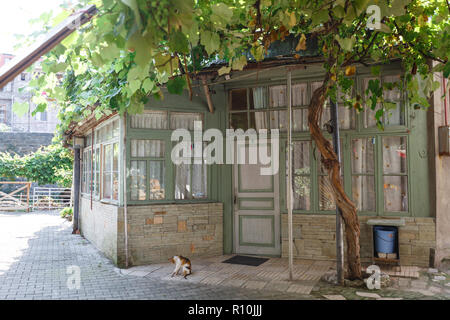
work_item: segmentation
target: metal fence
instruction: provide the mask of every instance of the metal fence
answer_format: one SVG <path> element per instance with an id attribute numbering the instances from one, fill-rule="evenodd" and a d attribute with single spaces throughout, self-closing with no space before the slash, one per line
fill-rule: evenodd
<path id="1" fill-rule="evenodd" d="M 72 206 L 72 195 L 71 188 L 55 188 L 35 187 L 33 191 L 32 200 L 32 204 L 33 210 L 49 210 L 62 208 Z"/>

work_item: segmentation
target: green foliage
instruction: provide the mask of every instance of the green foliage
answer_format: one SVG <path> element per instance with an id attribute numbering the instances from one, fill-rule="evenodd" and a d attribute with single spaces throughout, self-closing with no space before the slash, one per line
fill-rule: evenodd
<path id="1" fill-rule="evenodd" d="M 406 89 L 415 88 L 418 76 L 424 83 L 420 95 L 413 93 L 408 95 L 414 104 L 425 106 L 427 98 L 437 87 L 431 79 L 431 71 L 442 71 L 445 77 L 449 77 L 450 20 L 448 3 L 443 0 L 332 0 L 288 0 L 238 0 L 125 0 L 119 1 L 97 0 L 98 13 L 92 20 L 66 39 L 43 58 L 41 65 L 46 75 L 32 81 L 40 111 L 48 102 L 40 95 L 43 90 L 62 107 L 60 132 L 66 130 L 70 122 L 78 121 L 91 114 L 94 105 L 96 118 L 113 111 L 134 113 L 141 112 L 149 96 L 162 97 L 161 88 L 167 86 L 170 92 L 181 93 L 185 85 L 185 72 L 194 73 L 218 57 L 229 64 L 220 69 L 220 75 L 243 69 L 248 61 L 243 52 L 250 52 L 254 60 L 261 61 L 272 43 L 289 35 L 308 35 L 318 40 L 320 51 L 325 61 L 323 66 L 329 79 L 327 94 L 334 98 L 337 85 L 348 94 L 355 85 L 346 72 L 347 66 L 368 63 L 385 64 L 394 59 L 401 59 L 405 73 Z M 367 107 L 383 105 L 376 113 L 381 116 L 387 107 L 382 100 L 384 87 L 372 85 L 368 97 L 346 98 L 345 105 L 360 111 Z M 377 5 L 382 13 L 380 30 L 372 30 L 366 26 L 372 15 L 366 12 L 369 5 Z M 65 11 L 52 21 L 50 14 L 43 15 L 39 21 L 45 26 L 44 30 L 82 5 L 69 8 L 66 4 Z M 429 69 L 429 59 L 438 63 L 433 70 Z M 304 38 L 297 48 L 304 50 L 306 44 Z M 58 71 L 64 74 L 62 81 L 55 76 Z"/>
<path id="2" fill-rule="evenodd" d="M 29 181 L 37 182 L 42 185 L 47 184 L 57 184 L 64 187 L 70 187 L 72 183 L 72 167 L 73 157 L 70 151 L 59 145 L 51 145 L 46 147 L 42 147 L 35 152 L 25 156 L 13 155 L 9 153 L 0 153 L 0 177 L 4 179 L 14 179 L 18 177 L 25 178 Z"/>
<path id="3" fill-rule="evenodd" d="M 61 219 L 62 218 L 66 218 L 70 220 L 72 219 L 73 215 L 73 208 L 71 207 L 67 207 L 63 209 L 60 212 Z"/>

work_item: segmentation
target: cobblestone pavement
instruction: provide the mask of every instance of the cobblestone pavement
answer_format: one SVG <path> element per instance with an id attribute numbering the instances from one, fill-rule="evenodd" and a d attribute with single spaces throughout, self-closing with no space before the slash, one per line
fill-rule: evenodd
<path id="1" fill-rule="evenodd" d="M 59 217 L 58 212 L 9 213 L 1 212 L 0 217 L 0 299 L 190 299 L 231 299 L 235 300 L 256 299 L 312 299 L 308 295 L 293 293 L 282 293 L 274 291 L 239 288 L 189 282 L 181 282 L 167 281 L 149 277 L 137 277 L 125 276 L 118 273 L 114 265 L 105 257 L 88 241 L 79 236 L 71 234 L 71 223 Z M 67 272 L 69 266 L 79 266 L 81 273 L 80 289 L 69 289 L 67 284 L 70 276 Z"/>
<path id="2" fill-rule="evenodd" d="M 0 299 L 149 299 L 217 300 L 276 299 L 330 299 L 334 300 L 365 299 L 450 299 L 450 271 L 442 272 L 438 270 L 421 269 L 415 278 L 399 277 L 391 277 L 391 287 L 379 290 L 369 290 L 363 287 L 354 288 L 336 286 L 322 280 L 314 283 L 309 295 L 303 293 L 304 287 L 285 290 L 283 280 L 278 283 L 272 282 L 272 288 L 266 284 L 264 289 L 255 290 L 249 288 L 262 288 L 262 283 L 249 281 L 246 286 L 237 275 L 235 281 L 225 281 L 201 280 L 193 278 L 187 281 L 178 281 L 168 280 L 166 272 L 172 271 L 173 266 L 166 265 L 159 269 L 164 273 L 157 277 L 158 272 L 150 272 L 143 270 L 145 274 L 136 276 L 140 269 L 134 269 L 135 275 L 124 275 L 88 241 L 79 236 L 71 234 L 71 223 L 59 217 L 58 212 L 8 213 L 0 212 Z M 76 266 L 80 267 L 81 281 L 79 289 L 69 289 L 67 267 Z M 278 260 L 274 258 L 272 268 L 276 267 Z M 211 266 L 217 264 L 213 257 Z M 263 271 L 259 276 L 265 276 Z"/>

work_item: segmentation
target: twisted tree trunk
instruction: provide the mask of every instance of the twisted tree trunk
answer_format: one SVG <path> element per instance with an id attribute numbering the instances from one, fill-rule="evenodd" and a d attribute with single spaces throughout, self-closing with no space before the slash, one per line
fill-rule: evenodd
<path id="1" fill-rule="evenodd" d="M 362 274 L 360 256 L 360 227 L 358 219 L 356 207 L 352 201 L 346 195 L 340 175 L 340 165 L 336 154 L 331 143 L 325 138 L 319 126 L 322 114 L 327 91 L 331 84 L 331 76 L 329 71 L 325 76 L 322 86 L 313 92 L 311 101 L 308 110 L 308 121 L 311 134 L 322 156 L 322 163 L 327 170 L 330 182 L 333 190 L 334 201 L 341 210 L 343 219 L 345 224 L 345 233 L 347 245 L 347 262 L 348 266 L 346 278 L 351 279 L 362 279 Z"/>

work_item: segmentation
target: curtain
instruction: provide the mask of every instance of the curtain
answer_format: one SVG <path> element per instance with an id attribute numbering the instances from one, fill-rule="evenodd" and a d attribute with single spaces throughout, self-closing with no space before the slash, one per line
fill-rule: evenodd
<path id="1" fill-rule="evenodd" d="M 266 109 L 267 107 L 267 92 L 265 87 L 258 87 L 252 89 L 254 108 L 255 110 Z M 255 119 L 255 128 L 256 130 L 263 129 L 267 129 L 267 113 L 264 111 L 255 111 L 254 115 Z"/>

